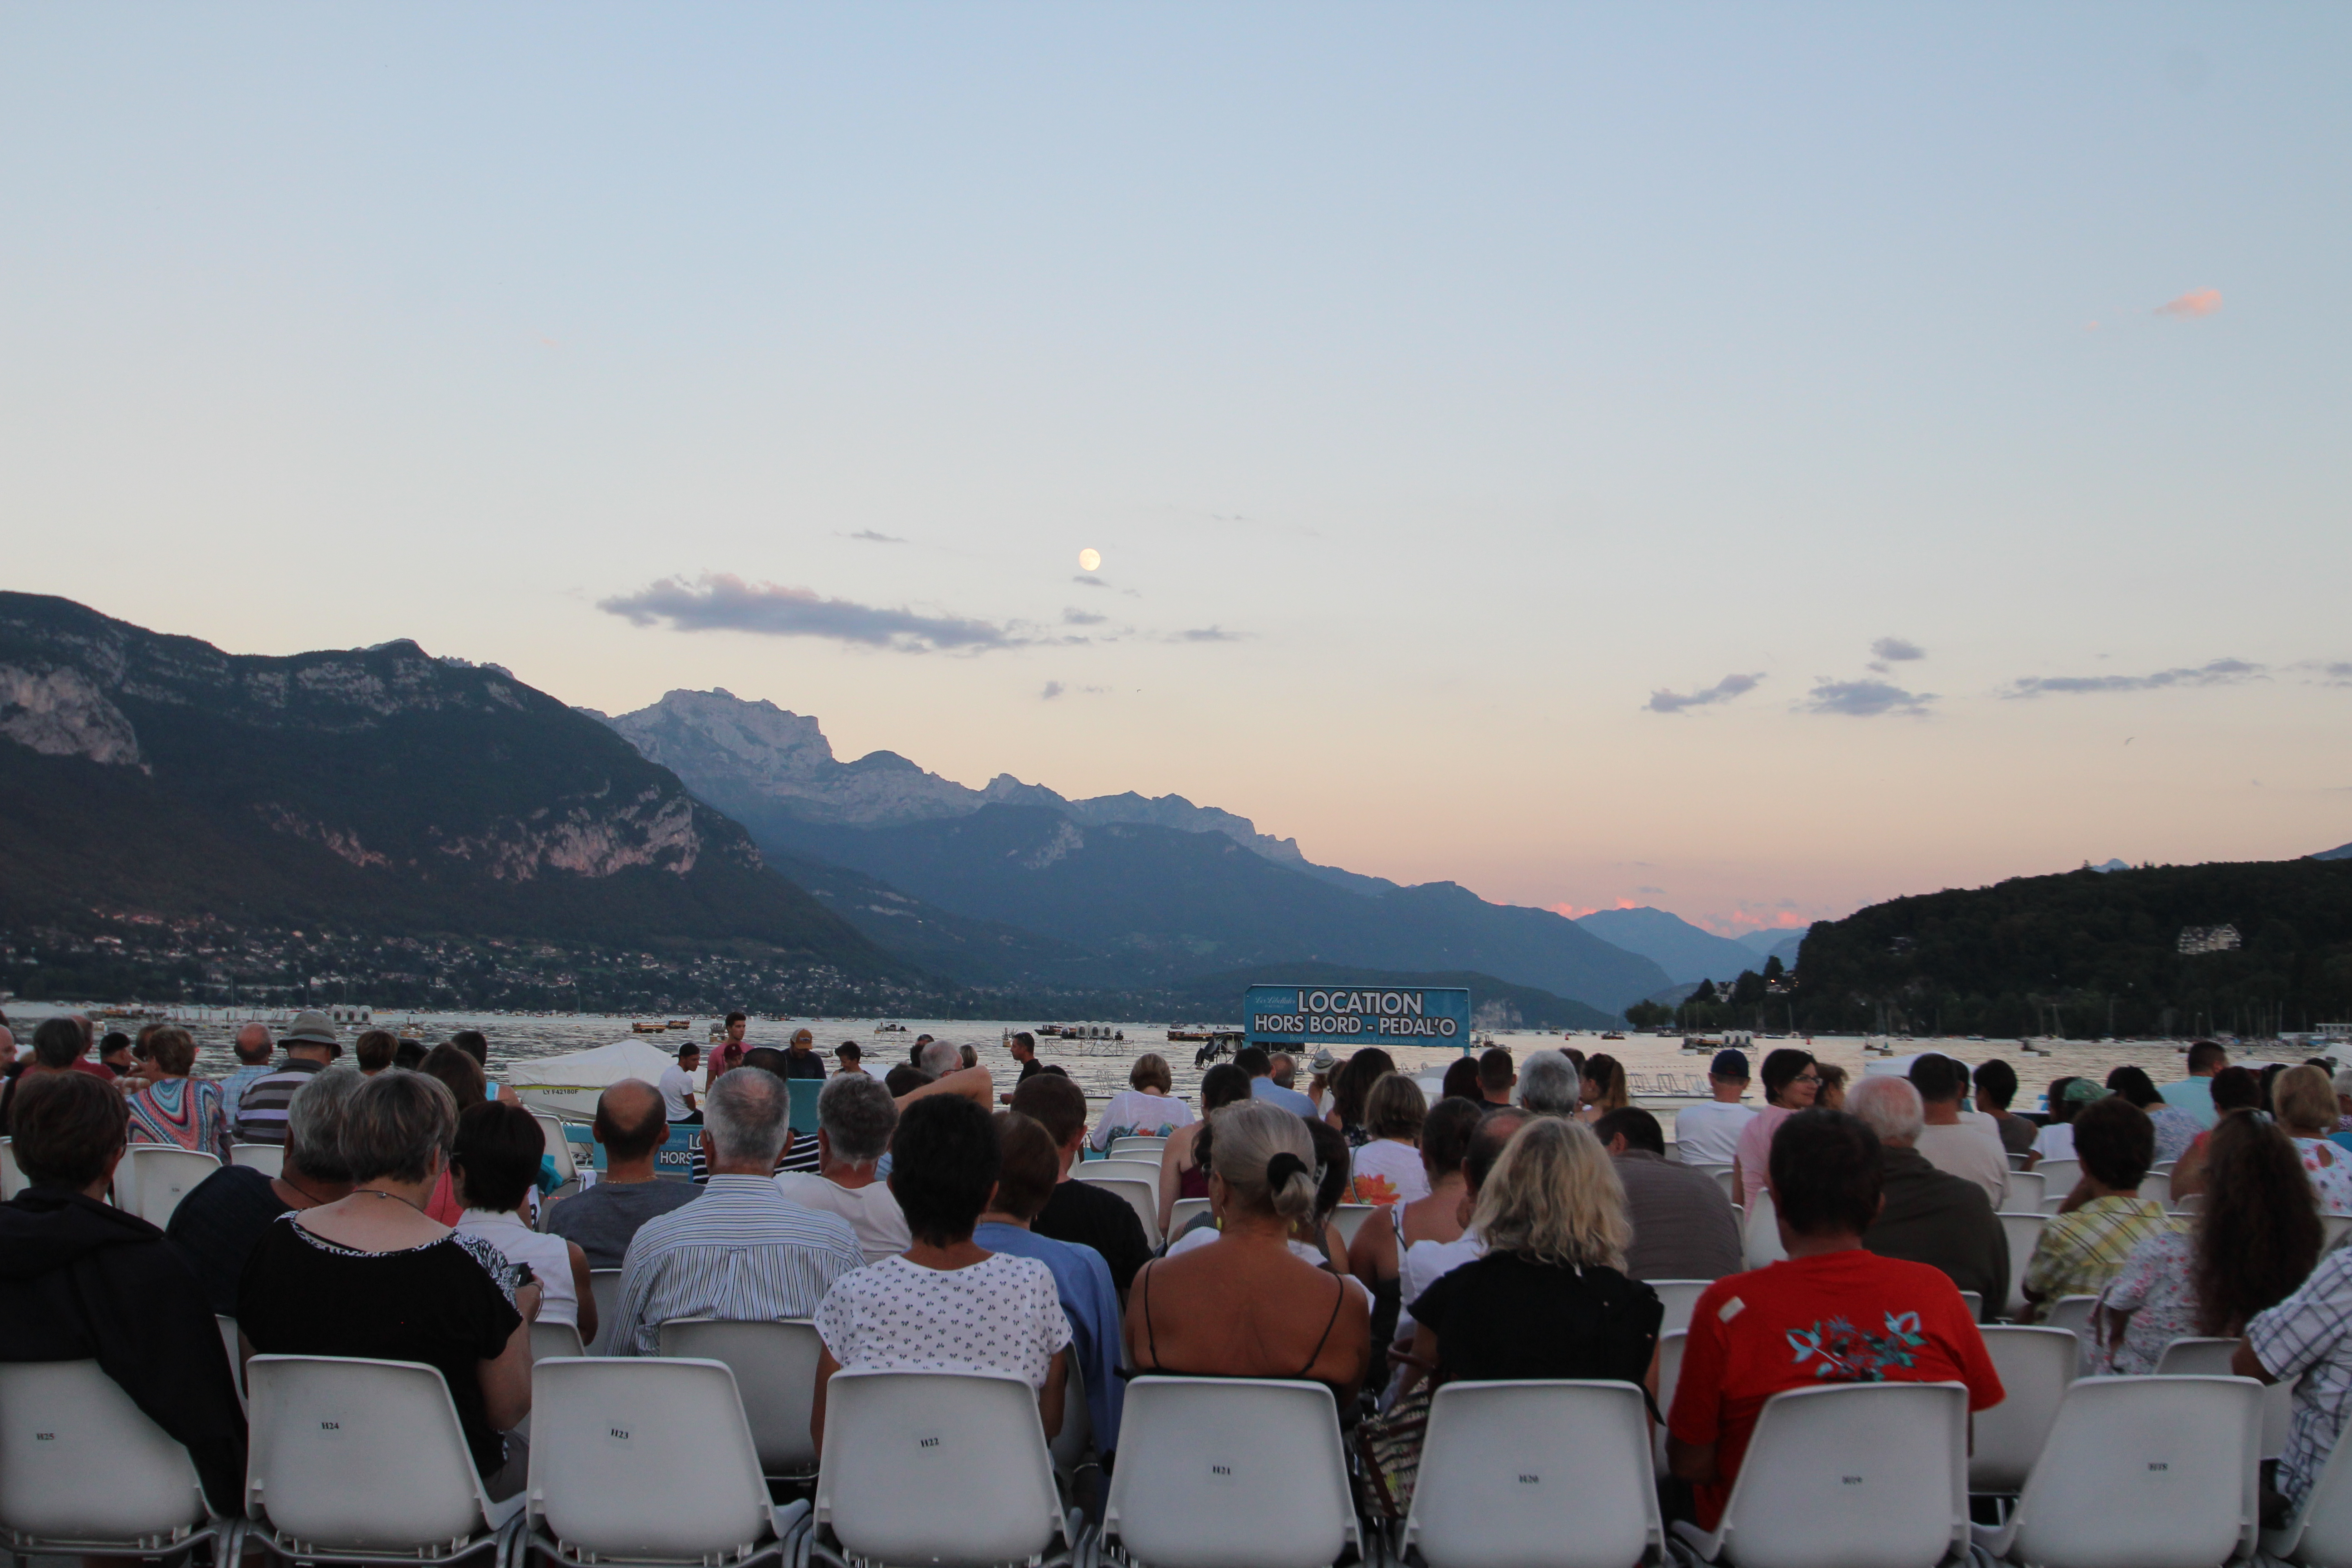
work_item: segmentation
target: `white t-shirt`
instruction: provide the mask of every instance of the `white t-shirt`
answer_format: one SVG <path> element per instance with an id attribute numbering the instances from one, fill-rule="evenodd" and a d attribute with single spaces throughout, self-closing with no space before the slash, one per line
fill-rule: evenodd
<path id="1" fill-rule="evenodd" d="M 1161 1136 L 1197 1119 L 1191 1106 L 1176 1098 L 1130 1089 L 1112 1096 L 1090 1136 L 1090 1143 L 1097 1150 L 1106 1150 L 1116 1138 L 1123 1136 Z"/>
<path id="2" fill-rule="evenodd" d="M 2073 1124 L 2064 1122 L 2052 1122 L 2042 1126 L 2036 1137 L 2033 1150 L 2041 1161 L 2075 1158 Z"/>
<path id="3" fill-rule="evenodd" d="M 694 1113 L 686 1103 L 686 1097 L 697 1092 L 694 1077 L 679 1066 L 673 1065 L 665 1071 L 657 1086 L 664 1100 L 666 1120 L 674 1122 L 683 1121 Z"/>
<path id="4" fill-rule="evenodd" d="M 467 1209 L 462 1213 L 455 1229 L 462 1235 L 473 1236 L 494 1246 L 511 1262 L 529 1265 L 542 1290 L 537 1321 L 578 1326 L 579 1301 L 570 1258 L 570 1244 L 562 1237 L 532 1231 L 516 1213 Z"/>
<path id="5" fill-rule="evenodd" d="M 2009 1171 L 2006 1152 L 1996 1132 L 1977 1125 L 1925 1125 L 1915 1147 L 1934 1167 L 1969 1180 L 1982 1188 L 1996 1210 L 2002 1208 Z"/>
<path id="6" fill-rule="evenodd" d="M 897 1256 L 837 1278 L 814 1316 L 814 1326 L 837 1363 L 850 1369 L 1003 1373 L 1021 1376 L 1034 1389 L 1045 1386 L 1053 1357 L 1072 1342 L 1051 1269 L 1040 1260 L 999 1253 L 959 1270 L 932 1269 Z"/>
<path id="7" fill-rule="evenodd" d="M 817 1173 L 788 1172 L 776 1175 L 774 1182 L 786 1199 L 805 1207 L 838 1215 L 851 1224 L 867 1264 L 907 1251 L 911 1245 L 911 1233 L 898 1204 L 884 1182 L 877 1180 L 857 1189 L 845 1188 Z"/>
<path id="8" fill-rule="evenodd" d="M 1756 1114 L 1753 1108 L 1735 1103 L 1711 1101 L 1684 1108 L 1675 1117 L 1675 1134 L 1678 1160 L 1686 1164 L 1731 1164 L 1735 1160 L 1740 1133 Z"/>
<path id="9" fill-rule="evenodd" d="M 1374 1139 L 1353 1152 L 1351 1173 L 1355 1184 L 1355 1201 L 1382 1205 L 1417 1201 L 1430 1194 L 1430 1183 L 1419 1150 L 1412 1144 L 1391 1139 Z"/>

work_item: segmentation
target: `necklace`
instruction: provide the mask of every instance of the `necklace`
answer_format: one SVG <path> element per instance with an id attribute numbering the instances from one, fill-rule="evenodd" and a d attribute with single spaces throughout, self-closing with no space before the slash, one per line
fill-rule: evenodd
<path id="1" fill-rule="evenodd" d="M 278 1183 L 292 1192 L 310 1201 L 305 1206 L 318 1206 L 325 1201 L 318 1195 L 288 1177 L 281 1175 L 277 1178 Z"/>
<path id="2" fill-rule="evenodd" d="M 395 1200 L 405 1204 L 421 1214 L 425 1212 L 421 1206 L 399 1194 L 378 1189 L 354 1188 L 350 1195 L 356 1196 L 363 1195 Z"/>

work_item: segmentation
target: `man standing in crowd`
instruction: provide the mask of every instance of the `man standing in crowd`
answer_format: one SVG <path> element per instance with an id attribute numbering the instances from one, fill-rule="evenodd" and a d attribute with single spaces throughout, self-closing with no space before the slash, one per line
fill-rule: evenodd
<path id="1" fill-rule="evenodd" d="M 1797 1111 L 1780 1124 L 1770 1145 L 1767 1175 L 1788 1260 L 1719 1279 L 1702 1295 L 1694 1310 L 1669 1420 L 1668 1453 L 1673 1475 L 1693 1484 L 1698 1528 L 1715 1530 L 1765 1402 L 1775 1393 L 1833 1382 L 1955 1382 L 1966 1384 L 1969 1410 L 1983 1411 L 2006 1395 L 1977 1326 L 1949 1279 L 1932 1267 L 1874 1255 L 1861 1242 L 1880 1209 L 1885 1160 L 1881 1142 L 1859 1119 L 1818 1107 Z"/>
<path id="2" fill-rule="evenodd" d="M 711 1083 L 704 1098 L 702 1141 L 710 1176 L 700 1195 L 682 1207 L 643 1222 L 626 1251 L 623 1283 L 608 1344 L 612 1355 L 657 1356 L 659 1324 L 686 1316 L 759 1321 L 811 1318 L 837 1278 L 866 1264 L 855 1233 L 846 1220 L 787 1201 L 772 1176 L 790 1138 L 788 1085 L 772 1072 L 744 1067 Z"/>
<path id="3" fill-rule="evenodd" d="M 1477 1059 L 1477 1076 L 1481 1097 L 1485 1105 L 1502 1106 L 1511 1104 L 1511 1093 L 1517 1081 L 1514 1060 L 1507 1048 L 1497 1046 L 1487 1047 Z"/>
<path id="4" fill-rule="evenodd" d="M 694 1124 L 702 1121 L 702 1114 L 698 1106 L 692 1076 L 699 1064 L 700 1048 L 688 1042 L 678 1048 L 676 1065 L 665 1070 L 658 1085 L 664 1106 L 666 1120 L 672 1124 Z"/>
<path id="5" fill-rule="evenodd" d="M 828 1079 L 817 1097 L 816 1168 L 811 1173 L 782 1172 L 773 1179 L 785 1198 L 809 1208 L 836 1215 L 850 1223 L 868 1264 L 906 1251 L 912 1244 L 910 1230 L 897 1200 L 877 1173 L 898 1121 L 898 1110 L 887 1088 L 867 1074 L 849 1072 Z"/>
<path id="6" fill-rule="evenodd" d="M 1115 1284 L 1123 1295 L 1152 1250 L 1135 1210 L 1115 1193 L 1071 1178 L 1087 1131 L 1087 1111 L 1084 1092 L 1065 1075 L 1041 1073 L 1015 1088 L 1011 1109 L 1040 1123 L 1056 1145 L 1059 1170 L 1053 1193 L 1030 1224 L 1034 1234 L 1093 1247 L 1108 1263 Z"/>
<path id="7" fill-rule="evenodd" d="M 281 1174 L 272 1178 L 253 1166 L 231 1164 L 213 1173 L 187 1193 L 171 1215 L 165 1234 L 188 1259 L 216 1315 L 235 1317 L 239 1282 L 248 1258 L 268 1226 L 283 1214 L 341 1201 L 353 1185 L 341 1146 L 346 1105 L 364 1078 L 353 1066 L 339 1065 L 308 1075 L 288 1106 Z"/>
<path id="8" fill-rule="evenodd" d="M 1976 1183 L 1997 1210 L 2007 1189 L 2008 1160 L 1997 1131 L 1979 1121 L 1973 1124 L 1964 1119 L 1959 1107 L 1969 1083 L 1967 1068 L 1952 1058 L 1928 1053 L 1916 1059 L 1907 1077 L 1923 1105 L 1924 1126 L 1916 1142 L 1916 1152 L 1937 1169 Z"/>
<path id="9" fill-rule="evenodd" d="M 2002 1312 L 2008 1298 L 2010 1265 L 2006 1235 L 1991 1203 L 1977 1184 L 1932 1165 L 1916 1147 L 1925 1123 L 1923 1100 L 1914 1085 L 1900 1078 L 1865 1075 L 1849 1094 L 1847 1110 L 1877 1134 L 1884 1150 L 1884 1207 L 1863 1235 L 1863 1246 L 1876 1255 L 1926 1264 L 1942 1270 L 1959 1289 L 1977 1292 L 1988 1315 Z"/>
<path id="10" fill-rule="evenodd" d="M 1711 1060 L 1708 1079 L 1712 1100 L 1680 1110 L 1675 1122 L 1678 1157 L 1685 1164 L 1730 1164 L 1735 1162 L 1739 1136 L 1757 1112 L 1741 1103 L 1751 1081 L 1748 1060 L 1739 1049 L 1720 1049 Z"/>
<path id="11" fill-rule="evenodd" d="M 702 1190 L 688 1181 L 664 1181 L 656 1174 L 656 1157 L 669 1132 L 663 1095 L 641 1079 L 625 1079 L 610 1086 L 599 1095 L 592 1135 L 605 1151 L 606 1167 L 593 1185 L 546 1207 L 541 1228 L 580 1247 L 592 1270 L 621 1268 L 631 1240 L 646 1222 L 692 1202 Z"/>
<path id="12" fill-rule="evenodd" d="M 236 1142 L 282 1144 L 286 1142 L 289 1108 L 297 1091 L 342 1053 L 338 1031 L 322 1012 L 306 1011 L 298 1014 L 280 1041 L 287 1056 L 276 1069 L 249 1082 L 240 1096 L 234 1131 Z"/>
<path id="13" fill-rule="evenodd" d="M 1740 1270 L 1743 1256 L 1739 1226 L 1723 1186 L 1713 1173 L 1665 1161 L 1663 1131 L 1653 1113 L 1630 1105 L 1610 1111 L 1593 1124 L 1592 1132 L 1608 1151 L 1625 1194 L 1627 1215 L 1634 1232 L 1622 1272 L 1634 1280 L 1712 1279 Z"/>
<path id="14" fill-rule="evenodd" d="M 1251 1079 L 1251 1090 L 1253 1099 L 1275 1104 L 1292 1113 L 1313 1121 L 1316 1114 L 1313 1102 L 1305 1095 L 1272 1080 L 1272 1058 L 1263 1047 L 1245 1046 L 1235 1054 L 1234 1062 Z"/>
<path id="15" fill-rule="evenodd" d="M 2211 1079 L 2229 1064 L 2226 1049 L 2214 1041 L 2200 1039 L 2191 1044 L 2187 1054 L 2187 1079 L 2161 1086 L 2159 1091 L 2166 1102 L 2196 1117 L 2203 1129 L 2210 1131 L 2218 1120 L 2211 1095 Z"/>
<path id="16" fill-rule="evenodd" d="M 782 1076 L 788 1079 L 821 1080 L 829 1076 L 823 1058 L 814 1050 L 813 1032 L 805 1028 L 795 1030 L 790 1038 L 784 1058 Z"/>
<path id="17" fill-rule="evenodd" d="M 1008 1050 L 1020 1068 L 1015 1081 L 1016 1088 L 1042 1071 L 1044 1065 L 1036 1059 L 1034 1036 L 1030 1032 L 1021 1031 L 1013 1034 L 1007 1042 Z M 1010 1106 L 1013 1102 L 1013 1094 L 1008 1092 L 1000 1097 L 1000 1103 Z M 921 1061 L 919 1054 L 919 1065 L 929 1066 Z"/>

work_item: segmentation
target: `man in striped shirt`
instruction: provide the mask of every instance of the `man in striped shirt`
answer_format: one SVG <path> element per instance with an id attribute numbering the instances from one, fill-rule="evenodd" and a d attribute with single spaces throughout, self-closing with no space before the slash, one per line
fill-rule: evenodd
<path id="1" fill-rule="evenodd" d="M 810 1318 L 839 1276 L 863 1266 L 865 1259 L 853 1227 L 840 1216 L 806 1208 L 785 1198 L 772 1177 L 789 1135 L 789 1091 L 785 1081 L 766 1069 L 746 1067 L 723 1074 L 704 1095 L 701 1141 L 709 1173 L 701 1197 L 643 1223 L 629 1244 L 610 1346 L 614 1355 L 657 1355 L 659 1326 L 667 1321 L 696 1316 L 749 1321 Z"/>
<path id="2" fill-rule="evenodd" d="M 286 1142 L 288 1111 L 295 1094 L 318 1072 L 332 1062 L 341 1052 L 338 1029 L 321 1012 L 299 1012 L 281 1041 L 287 1058 L 276 1070 L 255 1079 L 242 1088 L 233 1130 L 236 1142 L 282 1144 Z"/>

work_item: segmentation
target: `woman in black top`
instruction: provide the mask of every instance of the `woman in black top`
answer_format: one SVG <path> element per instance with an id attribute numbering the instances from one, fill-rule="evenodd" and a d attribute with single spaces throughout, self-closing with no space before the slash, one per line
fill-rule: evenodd
<path id="1" fill-rule="evenodd" d="M 457 1122 L 456 1100 L 442 1084 L 424 1075 L 394 1069 L 380 1073 L 352 1091 L 345 1111 L 342 1146 L 353 1180 L 352 1194 L 339 1201 L 279 1217 L 255 1246 L 239 1284 L 237 1321 L 247 1352 L 327 1355 L 425 1363 L 440 1370 L 475 1461 L 494 1499 L 510 1494 L 523 1481 L 522 1446 L 501 1436 L 530 1414 L 529 1322 L 538 1308 L 539 1287 L 490 1244 L 455 1232 L 425 1214 L 425 1202 L 446 1166 Z"/>
<path id="2" fill-rule="evenodd" d="M 1442 1276 L 1410 1305 L 1416 1325 L 1415 1355 L 1436 1367 L 1437 1380 L 1598 1379 L 1645 1384 L 1652 1367 L 1664 1307 L 1653 1289 L 1621 1272 L 1631 1233 L 1622 1188 L 1605 1152 L 1585 1126 L 1549 1115 L 1531 1119 L 1512 1137 L 1479 1193 L 1472 1226 L 1486 1247 L 1482 1258 Z"/>

